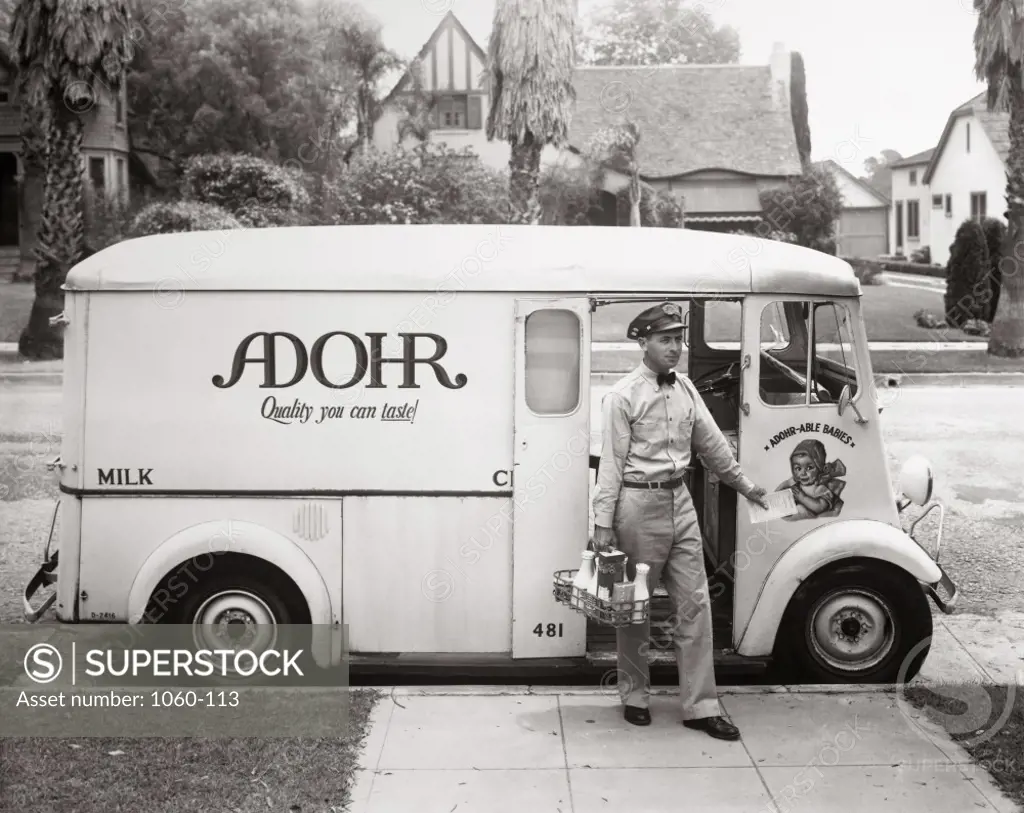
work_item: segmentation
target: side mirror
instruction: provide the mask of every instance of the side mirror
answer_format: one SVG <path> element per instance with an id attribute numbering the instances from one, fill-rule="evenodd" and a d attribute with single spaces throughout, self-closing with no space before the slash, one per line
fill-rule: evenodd
<path id="1" fill-rule="evenodd" d="M 855 414 L 855 422 L 862 425 L 867 423 L 857 408 L 852 402 L 852 391 L 850 385 L 846 383 L 841 392 L 837 404 L 837 409 L 839 416 L 843 415 L 845 411 L 849 408 L 853 410 Z"/>

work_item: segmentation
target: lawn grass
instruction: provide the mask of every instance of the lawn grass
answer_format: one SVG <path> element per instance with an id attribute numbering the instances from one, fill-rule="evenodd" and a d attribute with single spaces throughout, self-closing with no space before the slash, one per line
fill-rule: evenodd
<path id="1" fill-rule="evenodd" d="M 351 689 L 347 730 L 338 737 L 262 739 L 242 738 L 204 739 L 166 738 L 92 739 L 11 738 L 0 740 L 0 809 L 29 813 L 110 813 L 114 811 L 144 811 L 148 813 L 179 813 L 216 810 L 249 813 L 272 811 L 336 812 L 347 810 L 362 742 L 368 732 L 370 714 L 381 693 L 371 689 Z"/>
<path id="2" fill-rule="evenodd" d="M 9 282 L 0 284 L 0 342 L 17 342 L 23 329 L 27 326 L 35 294 L 33 282 Z"/>
<path id="3" fill-rule="evenodd" d="M 944 309 L 942 290 L 933 291 L 915 288 L 881 285 L 863 287 L 862 305 L 868 341 L 946 342 L 959 341 L 978 341 L 978 337 L 970 336 L 959 330 L 947 328 L 933 329 L 918 327 L 913 314 L 922 309 L 929 311 L 941 320 Z M 626 332 L 629 323 L 647 304 L 619 303 L 600 307 L 594 314 L 592 332 L 594 341 L 627 341 Z M 738 307 L 733 313 L 726 309 L 730 306 L 723 304 L 714 306 L 706 318 L 709 341 L 739 342 Z"/>
<path id="4" fill-rule="evenodd" d="M 991 720 L 978 720 L 976 729 L 972 719 L 971 732 L 947 731 L 950 737 L 968 752 L 975 763 L 988 772 L 997 786 L 1018 805 L 1024 805 L 1024 691 L 1018 685 L 985 685 L 985 689 L 991 698 Z M 963 727 L 963 715 L 969 711 L 967 704 L 956 698 L 957 686 L 944 686 L 939 694 L 926 687 L 915 687 L 904 688 L 904 695 L 911 704 L 918 708 L 926 708 L 926 715 L 934 721 L 955 721 L 957 728 Z M 1009 701 L 1014 705 L 1004 723 L 998 722 Z M 989 732 L 998 725 L 992 736 L 983 741 L 979 731 Z M 977 690 L 977 686 L 971 686 L 964 696 L 971 697 Z"/>

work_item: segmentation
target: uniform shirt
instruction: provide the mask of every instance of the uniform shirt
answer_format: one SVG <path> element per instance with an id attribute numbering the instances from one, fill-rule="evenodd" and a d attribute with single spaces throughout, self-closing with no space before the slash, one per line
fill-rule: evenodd
<path id="1" fill-rule="evenodd" d="M 642 363 L 617 383 L 603 399 L 602 450 L 594 504 L 595 524 L 612 528 L 615 509 L 623 479 L 639 481 L 665 481 L 682 477 L 691 459 L 691 443 L 709 470 L 717 474 L 720 480 L 746 497 L 756 486 L 742 473 L 728 442 L 690 380 L 677 373 L 675 386 L 657 384 L 657 374 Z"/>

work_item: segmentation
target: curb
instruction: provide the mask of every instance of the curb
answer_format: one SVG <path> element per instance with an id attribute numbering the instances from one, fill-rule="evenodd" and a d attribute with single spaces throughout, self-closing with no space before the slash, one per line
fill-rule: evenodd
<path id="1" fill-rule="evenodd" d="M 548 686 L 531 684 L 499 686 L 489 685 L 411 687 L 407 686 L 369 686 L 383 695 L 394 697 L 439 697 L 455 696 L 476 697 L 565 695 L 570 696 L 611 696 L 610 690 L 587 686 Z M 809 694 L 823 695 L 870 694 L 893 694 L 905 688 L 904 684 L 811 684 L 790 686 L 777 684 L 758 686 L 734 686 L 718 685 L 718 695 Z M 652 687 L 649 692 L 653 696 L 678 696 L 678 687 Z M 932 685 L 946 685 L 939 682 L 916 678 L 905 687 L 925 687 Z M 367 687 L 350 687 L 350 689 L 362 689 Z"/>

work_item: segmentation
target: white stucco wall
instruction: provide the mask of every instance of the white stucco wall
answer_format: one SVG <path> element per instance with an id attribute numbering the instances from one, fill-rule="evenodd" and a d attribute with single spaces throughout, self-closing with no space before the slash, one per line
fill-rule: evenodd
<path id="1" fill-rule="evenodd" d="M 903 202 L 903 241 L 902 252 L 908 259 L 912 252 L 930 244 L 929 237 L 933 213 L 931 207 L 931 193 L 928 186 L 923 185 L 923 179 L 927 166 L 926 162 L 913 166 L 899 167 L 892 170 L 891 203 L 889 214 L 889 254 L 895 254 L 897 250 L 896 209 L 899 202 Z M 907 237 L 907 201 L 917 200 L 919 204 L 919 236 L 915 238 Z M 911 185 L 910 178 L 912 172 L 916 172 L 917 180 L 916 185 Z M 941 217 L 941 210 L 933 214 Z"/>
<path id="2" fill-rule="evenodd" d="M 928 204 L 930 209 L 930 196 L 951 194 L 952 198 L 952 216 L 947 218 L 942 210 L 931 210 L 930 240 L 932 261 L 944 265 L 949 259 L 949 249 L 959 225 L 971 215 L 971 192 L 987 192 L 987 215 L 1005 221 L 1006 200 L 1005 193 L 1006 178 L 1004 165 L 981 125 L 972 115 L 958 119 L 942 152 L 931 180 Z M 966 148 L 966 125 L 970 123 L 970 153 Z"/>
<path id="3" fill-rule="evenodd" d="M 885 205 L 882 201 L 842 172 L 836 171 L 833 173 L 843 200 L 844 208 L 876 208 Z"/>

